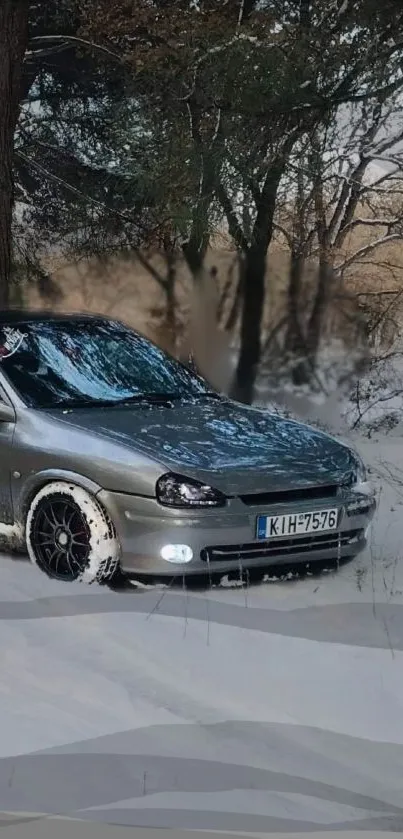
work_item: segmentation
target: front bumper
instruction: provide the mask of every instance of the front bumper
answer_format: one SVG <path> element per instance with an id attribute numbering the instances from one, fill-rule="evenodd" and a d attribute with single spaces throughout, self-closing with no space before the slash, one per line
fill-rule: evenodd
<path id="1" fill-rule="evenodd" d="M 122 550 L 121 568 L 127 576 L 146 575 L 171 578 L 177 576 L 220 574 L 284 564 L 293 564 L 353 557 L 366 548 L 367 532 L 376 508 L 375 498 L 351 492 L 341 498 L 322 501 L 318 500 L 261 507 L 246 507 L 239 498 L 230 499 L 226 507 L 221 509 L 181 510 L 162 508 L 155 499 L 101 491 L 97 497 L 111 517 L 117 530 Z M 257 539 L 256 524 L 258 515 L 278 515 L 330 508 L 339 507 L 340 513 L 337 531 L 324 532 L 291 538 L 285 537 L 262 541 Z M 194 558 L 189 563 L 172 563 L 161 558 L 161 549 L 168 544 L 190 545 Z"/>

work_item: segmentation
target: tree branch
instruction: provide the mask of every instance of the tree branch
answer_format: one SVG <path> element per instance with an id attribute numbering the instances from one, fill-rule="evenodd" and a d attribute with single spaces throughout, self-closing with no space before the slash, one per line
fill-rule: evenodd
<path id="1" fill-rule="evenodd" d="M 77 36 L 67 35 L 41 35 L 39 36 L 35 36 L 30 39 L 30 44 L 46 42 L 55 42 L 56 47 L 60 43 L 68 45 L 74 44 L 82 45 L 109 55 L 115 59 L 120 63 L 122 62 L 122 56 L 108 48 L 95 42 L 84 39 Z M 26 55 L 27 58 L 35 57 L 35 51 L 27 50 Z"/>
<path id="2" fill-rule="evenodd" d="M 365 218 L 356 218 L 349 222 L 344 229 L 345 232 L 347 232 L 358 226 L 377 227 L 385 227 L 391 229 L 395 226 L 402 223 L 402 218 L 393 218 L 389 219 L 381 218 L 373 218 L 369 219 Z"/>
<path id="3" fill-rule="evenodd" d="M 215 189 L 217 199 L 221 205 L 227 219 L 229 231 L 232 238 L 239 249 L 246 253 L 249 248 L 249 243 L 245 235 L 237 218 L 235 210 L 227 193 L 222 182 L 218 179 Z"/>
<path id="4" fill-rule="evenodd" d="M 277 222 L 273 222 L 273 229 L 277 231 L 285 238 L 290 249 L 292 248 L 293 242 L 291 234 L 289 232 L 284 226 Z"/>
<path id="5" fill-rule="evenodd" d="M 32 160 L 22 152 L 18 151 L 15 155 L 22 160 L 25 164 L 34 168 L 44 176 L 59 184 L 59 186 L 78 196 L 88 203 L 99 208 L 103 211 L 133 225 L 136 223 L 133 218 L 123 213 L 109 207 L 102 202 L 98 201 L 67 182 L 44 167 L 36 161 Z M 131 245 L 131 249 L 135 254 L 141 264 L 151 275 L 161 287 L 166 288 L 165 278 L 147 261 L 138 247 Z"/>
<path id="6" fill-rule="evenodd" d="M 345 261 L 335 266 L 335 272 L 340 275 L 352 264 L 356 261 L 366 256 L 379 247 L 387 244 L 392 241 L 402 240 L 402 233 L 394 233 L 392 234 L 388 234 L 361 248 L 353 254 L 348 257 Z"/>

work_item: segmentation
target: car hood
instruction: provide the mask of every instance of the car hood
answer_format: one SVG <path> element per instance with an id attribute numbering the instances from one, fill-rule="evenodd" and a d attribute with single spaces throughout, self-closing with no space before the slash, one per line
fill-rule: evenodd
<path id="1" fill-rule="evenodd" d="M 74 410 L 61 414 L 55 411 L 51 412 L 53 418 L 83 430 L 93 432 L 114 443 L 118 443 L 149 457 L 161 465 L 162 471 L 169 470 L 210 483 L 227 494 L 262 492 L 272 489 L 293 488 L 348 482 L 354 463 L 354 456 L 348 448 L 331 437 L 313 428 L 261 410 L 250 408 L 228 400 L 212 401 L 175 403 L 173 408 L 162 406 L 146 407 L 142 405 L 112 408 L 94 408 L 87 410 Z"/>

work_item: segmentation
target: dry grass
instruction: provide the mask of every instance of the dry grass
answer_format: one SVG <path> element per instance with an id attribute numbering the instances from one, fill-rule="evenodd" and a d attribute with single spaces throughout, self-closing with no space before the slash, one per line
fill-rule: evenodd
<path id="1" fill-rule="evenodd" d="M 52 304 L 51 309 L 71 312 L 84 311 L 101 313 L 118 318 L 144 333 L 168 350 L 173 350 L 170 334 L 164 321 L 166 298 L 160 285 L 136 259 L 115 259 L 108 262 L 97 260 L 80 260 L 76 262 L 52 264 L 51 273 L 63 292 L 63 300 L 57 305 Z M 354 344 L 356 337 L 351 325 L 357 318 L 365 302 L 376 313 L 393 303 L 393 296 L 384 293 L 402 290 L 402 297 L 390 311 L 389 330 L 385 328 L 383 339 L 388 344 L 403 320 L 403 244 L 396 242 L 377 249 L 376 253 L 366 257 L 351 266 L 345 276 L 343 284 L 339 283 L 334 287 L 328 315 L 328 331 L 350 343 Z M 289 254 L 279 242 L 273 242 L 267 260 L 266 286 L 267 290 L 263 324 L 266 334 L 280 321 L 285 312 L 289 267 Z M 223 290 L 229 275 L 233 273 L 233 291 L 236 285 L 237 269 L 235 265 L 236 255 L 231 247 L 222 239 L 209 250 L 206 261 L 206 269 L 216 267 L 219 292 Z M 188 317 L 192 284 L 188 269 L 183 259 L 179 257 L 177 265 L 176 300 L 177 332 L 181 333 Z M 305 303 L 308 308 L 314 296 L 316 269 L 313 263 L 307 266 L 304 282 Z M 346 254 L 340 254 L 340 260 L 365 245 L 367 241 L 361 230 L 352 234 L 346 245 Z M 151 264 L 164 276 L 165 270 L 163 257 L 155 253 L 146 255 Z M 34 308 L 43 308 L 43 301 L 37 292 L 29 290 L 27 304 Z M 367 235 L 370 242 L 375 235 L 372 228 Z M 232 294 L 227 307 L 231 305 Z"/>

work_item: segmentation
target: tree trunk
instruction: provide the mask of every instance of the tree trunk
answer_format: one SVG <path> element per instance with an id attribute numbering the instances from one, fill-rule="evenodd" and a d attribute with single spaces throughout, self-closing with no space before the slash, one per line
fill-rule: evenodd
<path id="1" fill-rule="evenodd" d="M 309 322 L 307 340 L 309 354 L 313 363 L 315 363 L 320 343 L 323 325 L 323 319 L 326 311 L 332 277 L 332 268 L 327 259 L 324 255 L 320 260 L 318 282 L 314 304 Z"/>
<path id="2" fill-rule="evenodd" d="M 200 184 L 199 193 L 193 207 L 190 235 L 188 241 L 183 244 L 183 253 L 194 281 L 198 282 L 202 272 L 204 260 L 210 240 L 209 212 L 213 200 L 218 171 L 220 167 L 221 157 L 220 151 L 222 143 L 220 123 L 220 118 L 215 133 L 209 145 L 203 140 L 201 127 L 203 110 L 194 93 L 187 103 L 190 115 L 191 131 L 194 147 L 199 157 L 199 170 Z"/>
<path id="3" fill-rule="evenodd" d="M 304 341 L 302 333 L 298 311 L 301 298 L 301 290 L 303 269 L 305 260 L 299 248 L 294 248 L 291 253 L 289 281 L 287 295 L 287 329 L 285 341 L 285 352 L 292 357 L 299 357 L 304 351 Z"/>
<path id="4" fill-rule="evenodd" d="M 252 246 L 246 256 L 243 288 L 244 292 L 241 326 L 241 347 L 234 385 L 230 396 L 235 399 L 246 404 L 252 404 L 254 395 L 254 388 L 261 355 L 261 327 L 265 294 L 266 257 L 268 244 L 263 241 L 258 245 Z"/>
<path id="5" fill-rule="evenodd" d="M 323 323 L 329 297 L 330 285 L 332 277 L 332 273 L 329 236 L 329 232 L 326 217 L 323 182 L 321 169 L 322 161 L 317 152 L 317 164 L 318 180 L 314 194 L 315 210 L 319 251 L 319 257 L 318 280 L 314 302 L 307 329 L 307 351 L 309 378 L 311 378 L 316 366 L 318 352 L 322 335 Z"/>
<path id="6" fill-rule="evenodd" d="M 244 281 L 243 274 L 244 267 L 241 263 L 240 270 L 240 276 L 239 276 L 232 305 L 225 324 L 225 330 L 231 334 L 234 330 L 238 320 L 241 307 Z"/>
<path id="7" fill-rule="evenodd" d="M 310 384 L 315 374 L 318 352 L 322 335 L 323 320 L 328 301 L 329 287 L 332 277 L 332 271 L 331 267 L 326 260 L 320 260 L 318 282 L 315 299 L 307 330 L 307 334 L 304 346 L 301 350 L 299 363 L 294 367 L 293 374 L 293 382 L 298 386 Z"/>
<path id="8" fill-rule="evenodd" d="M 285 345 L 285 350 L 291 361 L 291 377 L 294 384 L 300 386 L 309 382 L 312 374 L 312 364 L 310 358 L 310 351 L 309 340 L 305 334 L 305 329 L 299 316 L 299 309 L 301 301 L 302 274 L 305 261 L 303 255 L 298 252 L 292 252 L 291 259 L 290 278 L 288 292 L 288 324 Z"/>
<path id="9" fill-rule="evenodd" d="M 28 0 L 0 0 L 0 310 L 8 307 L 10 295 L 11 269 L 12 220 L 13 204 L 13 167 L 14 135 L 19 113 L 20 100 L 22 84 L 24 56 L 28 40 L 28 17 L 29 5 Z"/>
<path id="10" fill-rule="evenodd" d="M 312 159 L 316 174 L 316 181 L 314 189 L 314 202 L 319 254 L 318 279 L 314 302 L 307 327 L 305 351 L 300 363 L 294 370 L 294 383 L 299 384 L 309 384 L 314 377 L 317 364 L 317 357 L 322 335 L 324 318 L 328 302 L 332 276 L 331 253 L 329 230 L 327 222 L 324 195 L 323 172 L 322 173 L 323 163 L 320 150 L 315 139 L 312 141 L 313 149 Z"/>
<path id="11" fill-rule="evenodd" d="M 307 205 L 305 191 L 304 172 L 307 168 L 303 154 L 297 174 L 297 191 L 295 205 L 294 229 L 291 242 L 290 265 L 287 299 L 287 327 L 284 345 L 286 360 L 291 362 L 291 375 L 294 383 L 298 384 L 301 367 L 306 353 L 305 324 L 301 307 L 306 303 L 303 299 L 303 291 L 304 271 L 308 249 L 309 236 L 307 230 L 307 222 L 306 217 Z M 304 30 L 309 26 L 310 10 L 309 0 L 305 2 L 301 0 L 300 9 L 300 18 L 301 26 Z"/>
<path id="12" fill-rule="evenodd" d="M 286 158 L 285 156 L 275 163 L 268 173 L 258 202 L 256 220 L 254 225 L 252 242 L 245 254 L 245 260 L 243 282 L 243 306 L 241 326 L 241 348 L 234 383 L 231 389 L 231 395 L 239 401 L 249 404 L 253 402 L 256 377 L 261 356 L 261 328 L 265 295 L 266 255 L 272 238 L 274 217 L 278 187 L 284 170 Z"/>
<path id="13" fill-rule="evenodd" d="M 169 260 L 168 271 L 165 289 L 166 291 L 166 324 L 169 337 L 170 350 L 174 356 L 176 352 L 177 335 L 176 332 L 176 300 L 175 296 L 176 270 L 174 262 L 174 256 Z"/>

